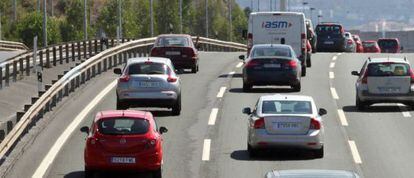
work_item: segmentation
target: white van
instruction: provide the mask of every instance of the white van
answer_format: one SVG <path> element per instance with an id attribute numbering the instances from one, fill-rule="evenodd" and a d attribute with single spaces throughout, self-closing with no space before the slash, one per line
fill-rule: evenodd
<path id="1" fill-rule="evenodd" d="M 307 40 L 305 20 L 305 17 L 303 13 L 293 12 L 255 12 L 251 13 L 250 12 L 247 38 L 248 42 L 248 55 L 251 48 L 256 44 L 286 44 L 291 46 L 295 52 L 302 64 L 302 76 L 306 76 L 306 66 L 307 52 L 306 50 Z"/>

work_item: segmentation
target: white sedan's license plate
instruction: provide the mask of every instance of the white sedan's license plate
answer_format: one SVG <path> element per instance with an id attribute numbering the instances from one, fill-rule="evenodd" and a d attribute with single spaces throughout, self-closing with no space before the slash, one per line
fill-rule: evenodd
<path id="1" fill-rule="evenodd" d="M 299 123 L 293 122 L 277 122 L 279 123 L 274 123 L 274 128 L 277 129 L 292 129 L 297 128 L 299 127 Z"/>
<path id="2" fill-rule="evenodd" d="M 282 66 L 279 64 L 264 64 L 264 67 L 267 68 L 279 68 Z"/>
<path id="3" fill-rule="evenodd" d="M 146 88 L 153 88 L 160 87 L 160 83 L 158 82 L 137 82 L 137 86 L 139 87 Z"/>
<path id="4" fill-rule="evenodd" d="M 179 51 L 166 51 L 165 54 L 168 55 L 181 55 L 181 52 Z"/>
<path id="5" fill-rule="evenodd" d="M 135 158 L 131 157 L 112 157 L 111 159 L 111 163 L 119 163 L 128 164 L 132 164 L 136 163 L 136 162 Z"/>
<path id="6" fill-rule="evenodd" d="M 324 44 L 334 44 L 334 42 L 332 41 L 325 41 Z"/>

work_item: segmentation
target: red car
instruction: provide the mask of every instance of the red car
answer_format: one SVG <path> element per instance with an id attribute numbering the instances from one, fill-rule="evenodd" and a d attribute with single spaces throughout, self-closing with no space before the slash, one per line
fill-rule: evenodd
<path id="1" fill-rule="evenodd" d="M 192 40 L 191 35 L 173 34 L 166 34 L 162 35 L 159 35 L 156 40 L 154 46 L 151 50 L 150 56 L 155 57 L 162 57 L 169 58 L 173 64 L 176 69 L 191 69 L 191 73 L 196 73 L 199 69 L 199 62 L 198 51 Z"/>
<path id="2" fill-rule="evenodd" d="M 378 46 L 377 41 L 370 40 L 368 41 L 364 41 L 363 40 L 362 45 L 364 49 L 364 53 L 380 53 L 381 51 L 380 47 Z"/>
<path id="3" fill-rule="evenodd" d="M 358 35 L 352 35 L 353 38 L 356 44 L 356 52 L 359 53 L 363 53 L 364 51 L 364 50 L 361 39 L 360 38 Z"/>
<path id="4" fill-rule="evenodd" d="M 88 135 L 84 152 L 85 170 L 85 177 L 94 177 L 95 172 L 103 170 L 108 171 L 150 171 L 154 177 L 161 178 L 162 158 L 162 134 L 168 131 L 164 126 L 157 129 L 153 116 L 150 112 L 127 110 L 116 110 L 114 111 L 102 111 L 97 114 L 90 129 L 86 126 L 81 128 L 81 131 L 87 133 Z"/>
<path id="5" fill-rule="evenodd" d="M 404 48 L 400 46 L 400 42 L 399 42 L 398 38 L 381 38 L 380 40 L 379 38 L 377 42 L 380 48 L 382 53 L 400 53 L 402 49 Z"/>

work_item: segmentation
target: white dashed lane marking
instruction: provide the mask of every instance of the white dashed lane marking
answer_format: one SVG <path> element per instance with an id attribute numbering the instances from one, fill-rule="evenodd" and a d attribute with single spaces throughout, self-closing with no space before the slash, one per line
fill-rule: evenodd
<path id="1" fill-rule="evenodd" d="M 215 125 L 216 120 L 218 112 L 219 109 L 217 108 L 213 108 L 210 114 L 209 118 L 208 125 Z"/>
<path id="2" fill-rule="evenodd" d="M 362 162 L 361 158 L 360 156 L 355 142 L 351 140 L 348 141 L 350 147 L 353 158 L 355 163 L 357 164 L 361 164 Z"/>
<path id="3" fill-rule="evenodd" d="M 202 157 L 202 161 L 209 161 L 210 157 L 210 151 L 211 143 L 211 139 L 205 139 L 204 141 L 203 148 Z"/>
<path id="4" fill-rule="evenodd" d="M 334 72 L 329 72 L 329 77 L 330 79 L 334 79 Z"/>
<path id="5" fill-rule="evenodd" d="M 337 60 L 337 56 L 333 56 L 332 60 L 334 61 Z"/>
<path id="6" fill-rule="evenodd" d="M 343 110 L 342 109 L 338 109 L 338 113 L 340 121 L 343 127 L 344 126 L 348 126 L 348 123 L 345 115 Z"/>
<path id="7" fill-rule="evenodd" d="M 335 62 L 331 62 L 330 64 L 330 68 L 334 68 L 335 66 Z"/>
<path id="8" fill-rule="evenodd" d="M 405 106 L 402 104 L 398 104 L 399 108 L 402 112 L 402 115 L 405 117 L 411 117 L 411 114 L 410 113 L 406 107 L 407 106 Z"/>
<path id="9" fill-rule="evenodd" d="M 217 95 L 217 98 L 222 98 L 223 97 L 226 90 L 226 87 L 221 87 Z"/>
<path id="10" fill-rule="evenodd" d="M 332 97 L 335 99 L 339 99 L 339 97 L 336 91 L 336 89 L 331 87 L 330 89 L 332 94 Z"/>

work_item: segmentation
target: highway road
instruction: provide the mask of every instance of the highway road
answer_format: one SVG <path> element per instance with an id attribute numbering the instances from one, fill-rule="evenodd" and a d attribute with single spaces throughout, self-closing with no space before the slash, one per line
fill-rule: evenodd
<path id="1" fill-rule="evenodd" d="M 375 106 L 363 112 L 357 112 L 354 106 L 355 100 L 354 82 L 356 78 L 350 74 L 352 70 L 359 70 L 369 54 L 322 53 L 313 55 L 312 66 L 308 71 L 308 76 L 302 79 L 302 92 L 294 93 L 290 89 L 277 87 L 261 87 L 249 93 L 242 93 L 241 64 L 237 58 L 240 53 L 219 53 L 210 52 L 201 54 L 200 72 L 196 74 L 186 73 L 180 75 L 183 85 L 183 108 L 181 116 L 169 116 L 170 112 L 162 109 L 148 109 L 154 112 L 159 126 L 166 126 L 170 131 L 164 135 L 164 176 L 173 178 L 214 177 L 225 178 L 232 177 L 259 178 L 272 169 L 335 169 L 352 170 L 364 177 L 414 177 L 414 154 L 412 150 L 414 146 L 413 113 L 406 106 L 388 105 Z M 75 178 L 83 176 L 83 152 L 85 135 L 78 130 L 82 126 L 89 126 L 96 112 L 109 109 L 115 109 L 116 102 L 114 86 L 115 74 L 105 73 L 89 82 L 67 98 L 33 127 L 16 147 L 11 156 L 15 161 L 9 163 L 5 177 L 30 177 L 34 176 Z M 251 160 L 247 153 L 247 116 L 241 113 L 242 107 L 252 107 L 260 95 L 277 93 L 302 94 L 312 96 L 318 106 L 328 110 L 328 115 L 324 117 L 325 131 L 325 157 L 321 159 L 314 159 L 311 153 L 304 151 L 275 151 Z M 137 177 L 133 174 L 109 173 L 98 177 Z M 410 60 L 414 54 L 405 54 Z M 145 174 L 137 174 L 144 177 L 152 177 Z M 384 54 L 374 54 L 379 57 Z"/>
<path id="2" fill-rule="evenodd" d="M 25 51 L 0 51 L 0 62 L 4 62 L 3 61 L 19 54 L 23 53 Z"/>

